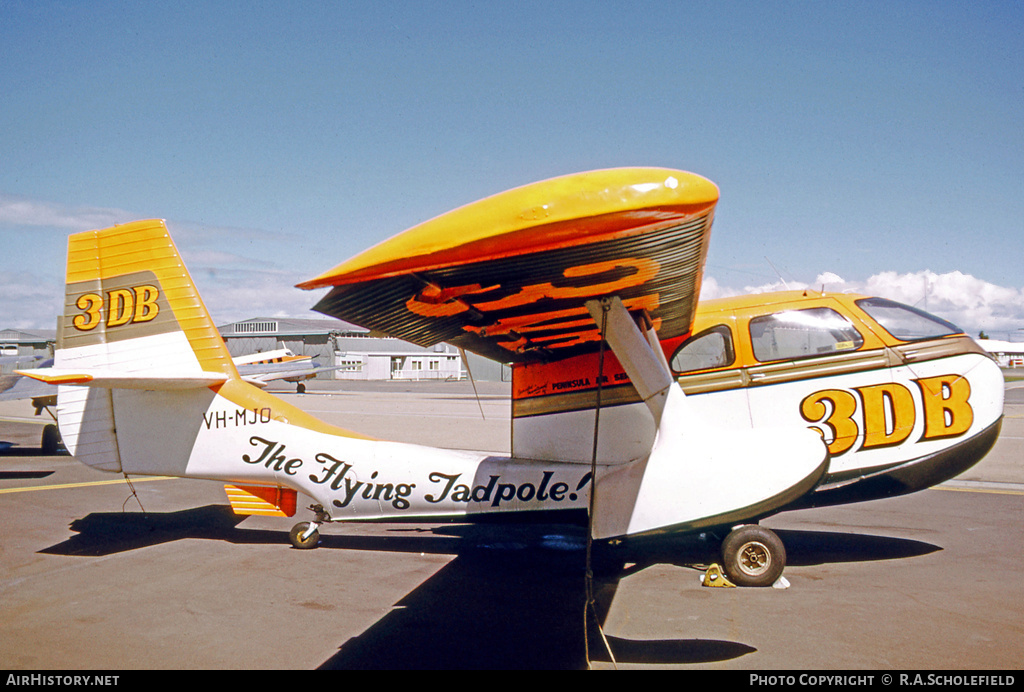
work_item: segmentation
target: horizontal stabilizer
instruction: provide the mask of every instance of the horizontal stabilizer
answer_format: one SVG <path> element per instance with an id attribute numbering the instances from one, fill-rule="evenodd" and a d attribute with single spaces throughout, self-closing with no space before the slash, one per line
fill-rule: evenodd
<path id="1" fill-rule="evenodd" d="M 139 372 L 125 373 L 108 370 L 81 370 L 54 368 L 16 371 L 17 373 L 52 385 L 77 385 L 103 388 L 157 390 L 185 389 L 215 386 L 227 381 L 227 375 L 222 373 L 200 372 L 177 373 L 169 372 Z"/>

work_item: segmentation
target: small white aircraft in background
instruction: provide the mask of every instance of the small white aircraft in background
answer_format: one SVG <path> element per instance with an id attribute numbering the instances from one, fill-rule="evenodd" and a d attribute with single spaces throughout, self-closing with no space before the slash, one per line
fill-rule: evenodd
<path id="1" fill-rule="evenodd" d="M 860 303 L 828 313 L 835 306 L 790 302 L 763 321 L 742 305 L 727 306 L 696 326 L 698 293 L 719 189 L 701 176 L 669 169 L 629 168 L 575 174 L 511 190 L 428 220 L 300 286 L 331 289 L 315 309 L 422 346 L 446 342 L 513 365 L 513 451 L 508 457 L 375 440 L 326 424 L 244 380 L 213 324 L 161 221 L 142 221 L 70 237 L 65 315 L 53 368 L 23 371 L 27 375 L 60 386 L 58 418 L 66 446 L 82 463 L 108 472 L 224 480 L 235 512 L 294 515 L 299 493 L 314 499 L 314 518 L 291 529 L 294 547 L 315 548 L 320 527 L 327 522 L 531 516 L 586 520 L 597 543 L 639 545 L 681 532 L 719 535 L 725 571 L 739 585 L 770 585 L 782 574 L 786 551 L 777 536 L 756 521 L 842 487 L 865 487 L 870 492 L 826 496 L 840 502 L 914 490 L 981 458 L 999 432 L 1003 387 L 999 368 L 955 327 L 906 335 L 892 306 Z M 875 477 L 893 482 L 857 486 Z"/>
<path id="2" fill-rule="evenodd" d="M 297 383 L 297 393 L 304 393 L 306 389 L 303 381 L 315 378 L 321 372 L 336 368 L 326 368 L 319 365 L 311 356 L 294 354 L 290 349 L 278 349 L 272 351 L 260 352 L 233 358 L 236 368 L 243 379 L 262 388 L 267 386 L 270 382 L 283 380 L 289 382 Z"/>
<path id="3" fill-rule="evenodd" d="M 296 355 L 289 349 L 279 349 L 271 351 L 260 352 L 232 358 L 241 377 L 251 383 L 264 388 L 271 382 L 281 380 L 298 383 L 298 393 L 306 391 L 302 381 L 314 378 L 320 373 L 333 368 L 324 368 L 314 361 L 312 356 Z M 27 378 L 20 374 L 0 376 L 0 400 L 33 399 L 56 396 L 54 387 L 38 379 Z M 37 369 L 52 367 L 53 359 L 39 363 Z M 51 401 L 46 405 L 55 405 L 56 401 Z"/>

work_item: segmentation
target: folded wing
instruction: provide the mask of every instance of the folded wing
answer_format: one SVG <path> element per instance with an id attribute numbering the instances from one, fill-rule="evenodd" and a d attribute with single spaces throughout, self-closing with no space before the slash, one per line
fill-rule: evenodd
<path id="1" fill-rule="evenodd" d="M 416 226 L 299 286 L 308 289 L 331 287 L 331 291 L 313 308 L 323 313 L 424 347 L 445 341 L 501 362 L 529 362 L 557 360 L 597 348 L 598 329 L 586 310 L 585 301 L 617 294 L 630 312 L 646 311 L 661 339 L 688 333 L 692 324 L 718 191 L 713 183 L 690 172 L 658 168 L 623 168 L 569 175 L 511 190 L 463 207 Z"/>

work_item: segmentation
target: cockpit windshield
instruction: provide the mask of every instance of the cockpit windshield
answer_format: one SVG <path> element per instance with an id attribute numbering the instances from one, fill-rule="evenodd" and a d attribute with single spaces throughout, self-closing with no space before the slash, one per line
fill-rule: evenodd
<path id="1" fill-rule="evenodd" d="M 940 337 L 962 333 L 961 329 L 946 321 L 916 308 L 882 298 L 872 297 L 857 301 L 857 305 L 867 313 L 895 338 L 905 341 L 914 341 Z"/>

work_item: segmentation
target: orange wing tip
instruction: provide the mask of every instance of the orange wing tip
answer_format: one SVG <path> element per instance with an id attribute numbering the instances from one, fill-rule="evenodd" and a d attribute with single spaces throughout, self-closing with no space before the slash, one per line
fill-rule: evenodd
<path id="1" fill-rule="evenodd" d="M 225 489 L 227 497 L 234 513 L 238 515 L 252 515 L 286 517 L 295 516 L 297 503 L 297 492 L 290 489 L 273 486 L 244 486 L 226 485 Z"/>
<path id="2" fill-rule="evenodd" d="M 43 369 L 39 370 L 16 370 L 14 374 L 24 376 L 52 385 L 88 384 L 94 379 L 91 375 L 84 373 L 55 373 L 50 369 Z"/>
<path id="3" fill-rule="evenodd" d="M 161 371 L 132 373 L 122 373 L 108 370 L 96 369 L 86 372 L 54 368 L 16 371 L 16 373 L 52 385 L 82 385 L 114 389 L 140 389 L 169 390 L 211 387 L 223 384 L 229 379 L 226 374 L 214 372 L 191 372 Z"/>

